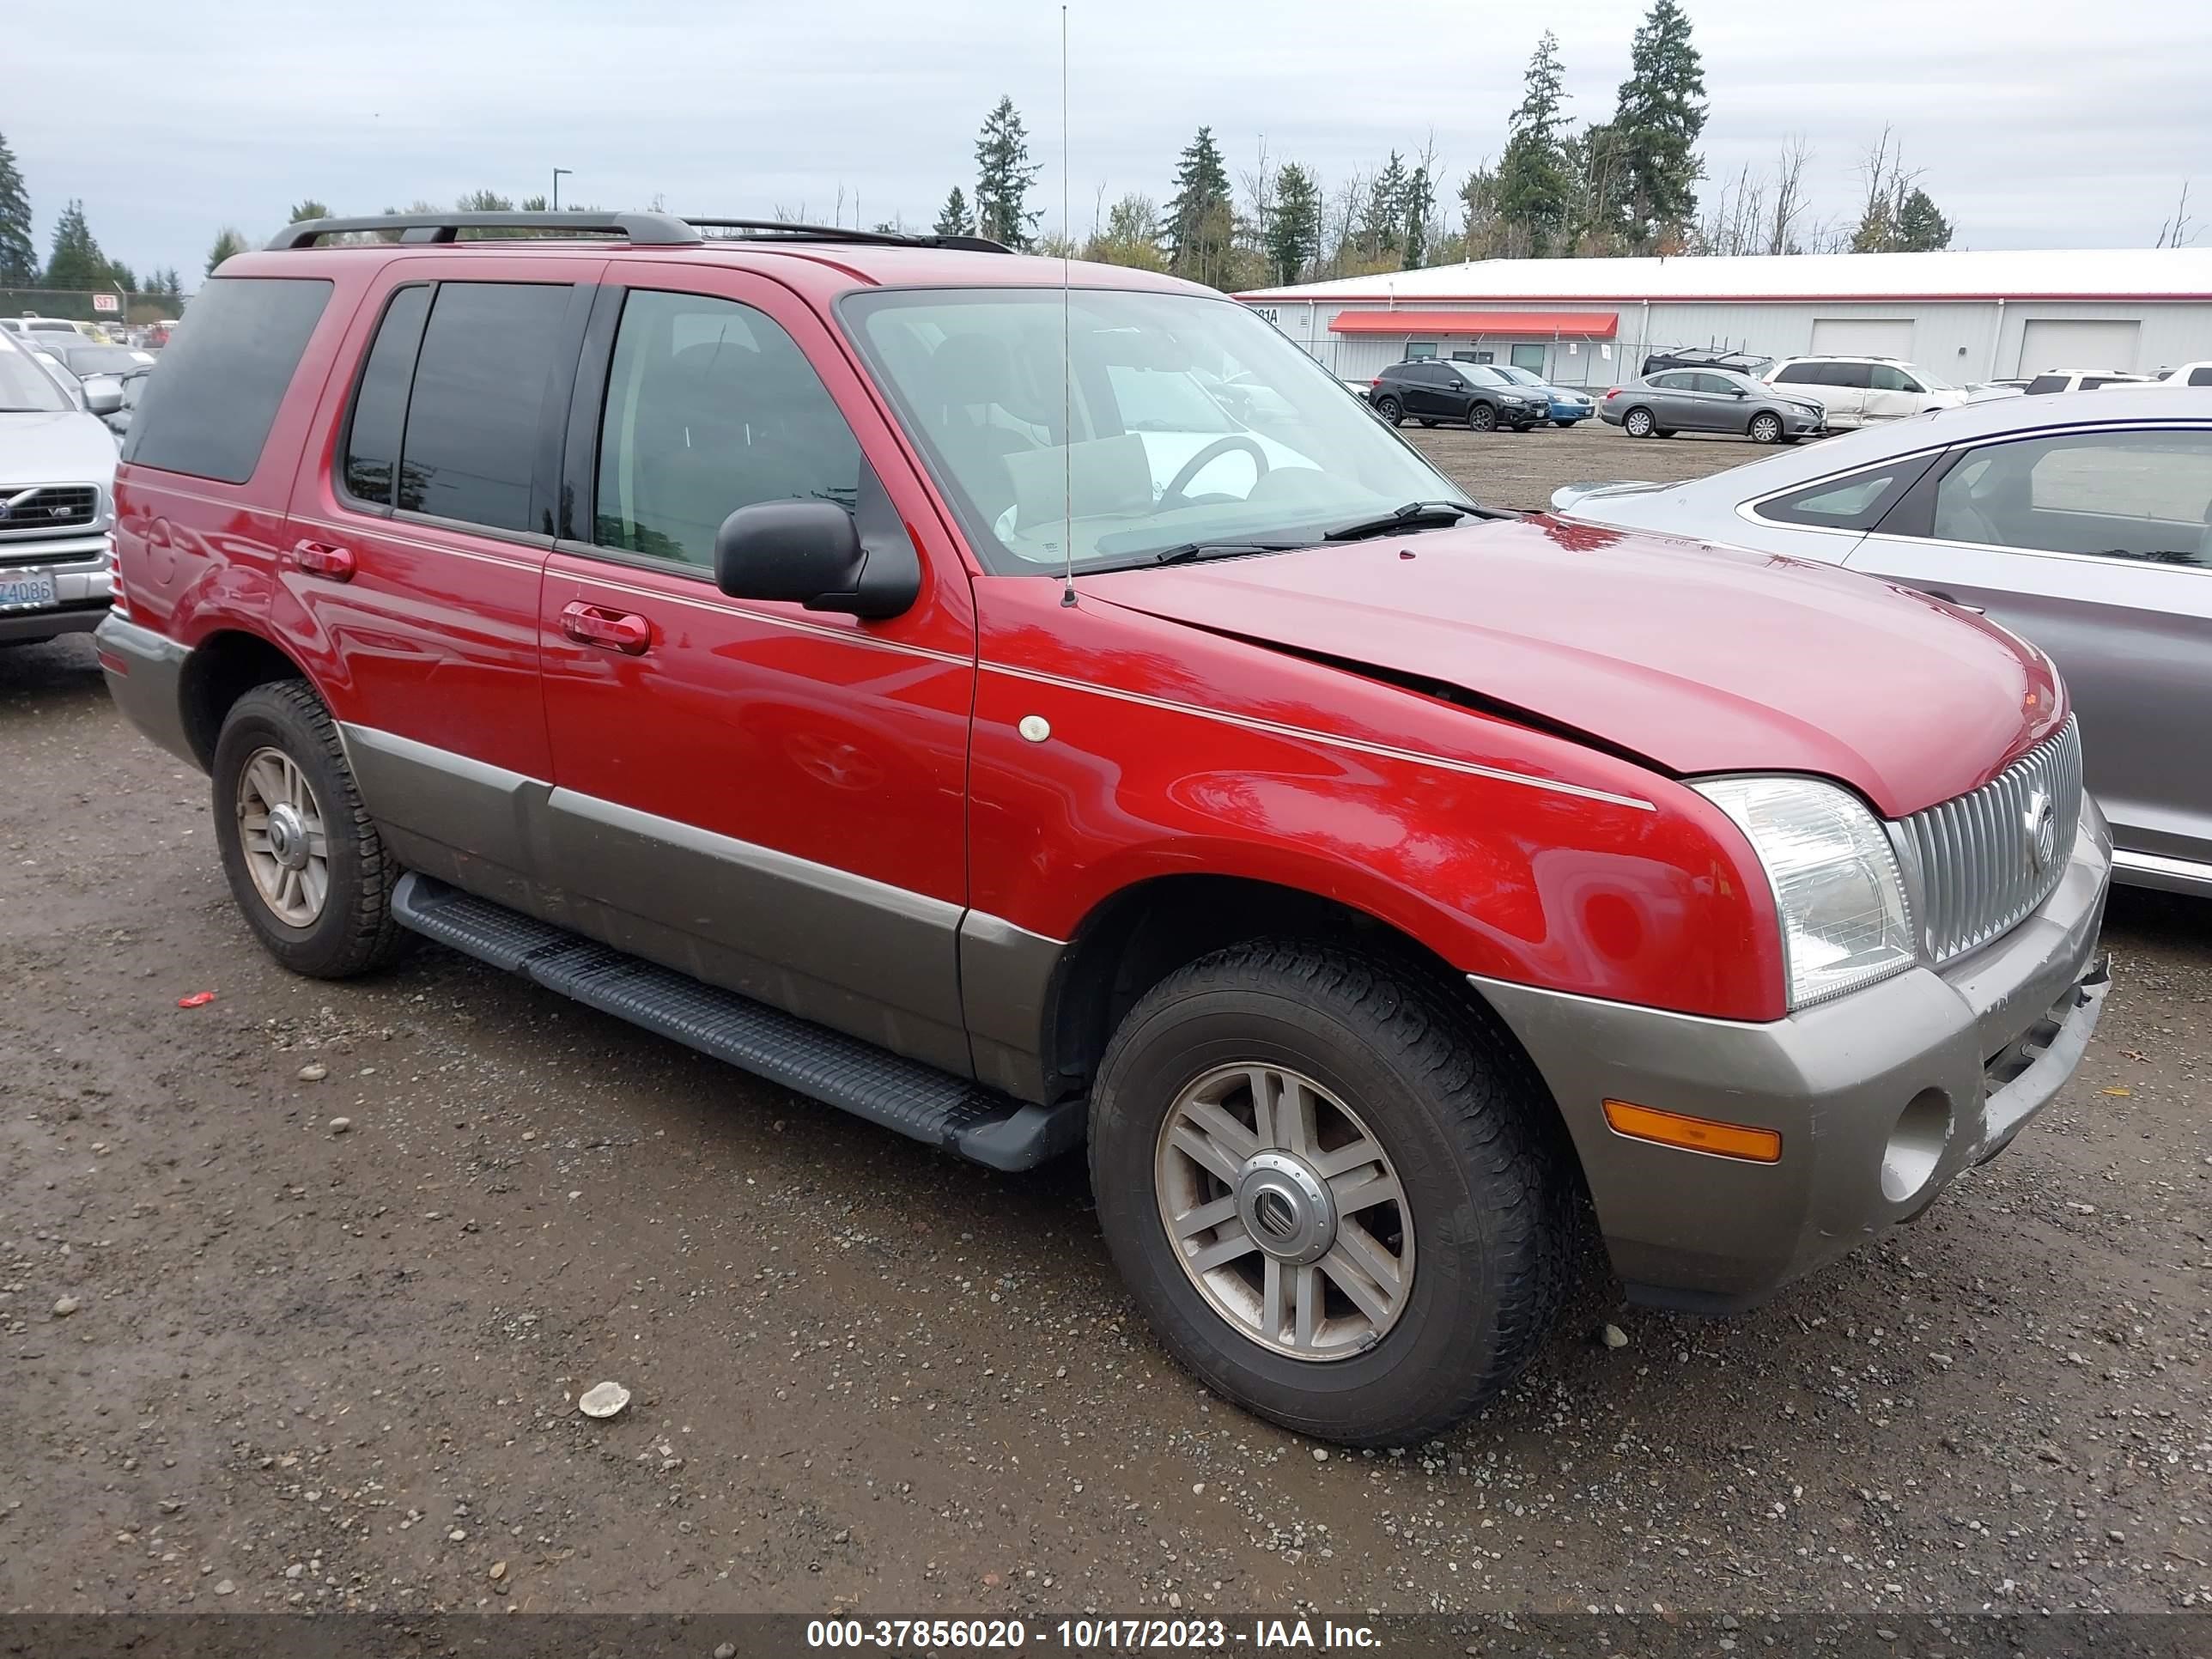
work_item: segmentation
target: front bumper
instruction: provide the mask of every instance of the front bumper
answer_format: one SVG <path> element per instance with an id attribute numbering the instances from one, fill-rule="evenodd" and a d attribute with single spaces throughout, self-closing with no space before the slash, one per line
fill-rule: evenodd
<path id="1" fill-rule="evenodd" d="M 2097 945 L 2112 866 L 2110 832 L 2088 801 L 2064 877 L 2044 906 L 2002 939 L 1938 969 L 1923 966 L 1768 1024 L 1670 1013 L 1470 976 L 1521 1042 L 1547 1082 L 1571 1132 L 1614 1269 L 1635 1300 L 1697 1311 L 1729 1312 L 1758 1304 L 1782 1285 L 1921 1212 L 1956 1175 L 2002 1150 L 2070 1077 L 2099 1020 L 2110 982 Z M 1614 1133 L 1603 1114 L 1608 1097 L 1674 1113 L 1774 1129 L 1782 1136 L 1779 1162 L 1758 1164 L 1662 1146 Z"/>
<path id="2" fill-rule="evenodd" d="M 57 605 L 42 608 L 0 610 L 0 644 L 42 640 L 64 634 L 93 630 L 106 613 L 111 600 L 111 577 L 107 560 L 110 540 L 106 532 L 94 532 L 27 546 L 19 544 L 0 544 L 0 575 L 52 575 L 55 585 Z"/>
<path id="3" fill-rule="evenodd" d="M 1555 421 L 1578 421 L 1590 417 L 1596 412 L 1594 404 L 1588 403 L 1554 402 L 1549 405 L 1548 418 Z"/>
<path id="4" fill-rule="evenodd" d="M 1827 422 L 1825 411 L 1818 413 L 1796 410 L 1784 410 L 1784 430 L 1793 434 L 1815 434 L 1826 430 Z"/>

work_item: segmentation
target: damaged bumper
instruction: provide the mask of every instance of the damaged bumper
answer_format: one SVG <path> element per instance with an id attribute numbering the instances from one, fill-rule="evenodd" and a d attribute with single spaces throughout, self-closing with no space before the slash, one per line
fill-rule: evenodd
<path id="1" fill-rule="evenodd" d="M 1698 1311 L 1735 1311 L 1925 1209 L 1957 1174 L 2003 1149 L 2073 1073 L 2100 1018 L 2110 981 L 2097 944 L 2111 869 L 2110 831 L 2089 802 L 2060 885 L 2035 913 L 1998 940 L 1940 969 L 1923 966 L 1772 1024 L 1731 1022 L 1630 1006 L 1476 977 L 1472 981 L 1519 1038 L 1547 1082 L 1573 1135 L 1613 1267 L 1637 1300 Z M 1613 1133 L 1603 1110 L 1607 1099 L 1778 1132 L 1779 1159 L 1760 1164 L 1656 1144 Z"/>

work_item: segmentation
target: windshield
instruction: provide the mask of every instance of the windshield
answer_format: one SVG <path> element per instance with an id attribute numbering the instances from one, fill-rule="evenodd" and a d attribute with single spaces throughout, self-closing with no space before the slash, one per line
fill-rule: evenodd
<path id="1" fill-rule="evenodd" d="M 1538 386 L 1546 384 L 1541 378 L 1528 369 L 1515 366 L 1496 366 L 1493 372 L 1518 385 L 1531 386 Z"/>
<path id="2" fill-rule="evenodd" d="M 1926 370 L 1915 367 L 1910 372 L 1917 378 L 1926 390 L 1934 392 L 1957 390 L 1952 384 Z"/>
<path id="3" fill-rule="evenodd" d="M 1000 287 L 970 290 L 874 290 L 848 297 L 841 309 L 987 566 L 1001 575 L 1059 570 L 1071 545 L 1079 570 L 1139 565 L 1190 544 L 1311 544 L 1333 527 L 1394 512 L 1412 501 L 1464 500 L 1466 495 L 1371 415 L 1329 373 L 1263 319 L 1232 301 L 1171 293 L 1083 289 L 1060 289 Z"/>
<path id="4" fill-rule="evenodd" d="M 58 384 L 24 354 L 0 342 L 0 412 L 66 411 L 75 406 Z"/>
<path id="5" fill-rule="evenodd" d="M 70 348 L 62 354 L 68 367 L 80 376 L 104 374 L 121 374 L 146 365 L 150 360 L 146 355 L 126 347 L 114 346 L 87 345 Z"/>

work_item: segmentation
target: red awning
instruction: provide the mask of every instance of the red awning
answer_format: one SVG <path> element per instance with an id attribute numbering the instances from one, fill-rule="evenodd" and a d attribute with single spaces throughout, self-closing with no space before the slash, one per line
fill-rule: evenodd
<path id="1" fill-rule="evenodd" d="M 1491 337 L 1611 339 L 1617 334 L 1617 312 L 1501 312 L 1387 310 L 1346 311 L 1337 313 L 1328 326 L 1337 334 L 1409 336 L 1465 336 Z"/>

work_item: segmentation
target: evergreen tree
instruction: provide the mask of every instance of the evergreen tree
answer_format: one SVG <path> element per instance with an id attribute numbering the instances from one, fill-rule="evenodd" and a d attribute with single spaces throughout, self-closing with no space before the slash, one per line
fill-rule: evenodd
<path id="1" fill-rule="evenodd" d="M 206 271 L 210 275 L 227 259 L 246 250 L 246 243 L 240 234 L 232 228 L 225 228 L 219 234 L 211 247 L 206 261 Z"/>
<path id="2" fill-rule="evenodd" d="M 1509 119 L 1509 140 L 1498 172 L 1498 209 L 1509 253 L 1523 257 L 1545 257 L 1558 250 L 1566 225 L 1571 184 L 1562 136 L 1563 75 L 1555 34 L 1547 30 L 1542 36 L 1526 73 L 1523 100 Z"/>
<path id="3" fill-rule="evenodd" d="M 35 249 L 33 217 L 27 191 L 11 149 L 0 135 L 0 286 L 31 286 L 40 280 L 40 272 Z"/>
<path id="4" fill-rule="evenodd" d="M 986 118 L 975 146 L 978 178 L 975 201 L 977 233 L 1021 252 L 1030 248 L 1040 212 L 1027 208 L 1027 197 L 1041 168 L 1030 161 L 1025 128 L 1010 97 L 1004 94 Z"/>
<path id="5" fill-rule="evenodd" d="M 972 219 L 965 195 L 957 185 L 951 190 L 933 225 L 934 234 L 944 237 L 973 234 Z"/>
<path id="6" fill-rule="evenodd" d="M 1695 149 L 1707 117 L 1701 57 L 1691 40 L 1691 22 L 1676 0 L 1656 0 L 1632 40 L 1631 76 L 1621 84 L 1612 127 L 1617 146 L 1621 231 L 1632 252 L 1645 253 L 1666 240 L 1679 240 L 1695 222 L 1698 185 L 1704 166 Z"/>
<path id="7" fill-rule="evenodd" d="M 1382 264 L 1399 254 L 1402 246 L 1406 198 L 1409 177 L 1401 154 L 1394 149 L 1385 167 L 1372 180 L 1358 233 L 1360 257 L 1369 264 Z"/>
<path id="8" fill-rule="evenodd" d="M 289 215 L 288 223 L 296 223 L 332 216 L 330 208 L 325 204 L 314 198 L 307 198 L 293 205 Z"/>
<path id="9" fill-rule="evenodd" d="M 109 264 L 89 230 L 80 199 L 70 199 L 57 222 L 44 281 L 49 288 L 79 291 L 106 289 L 109 279 Z"/>
<path id="10" fill-rule="evenodd" d="M 1905 198 L 1896 214 L 1896 232 L 1893 244 L 1896 250 L 1909 252 L 1934 251 L 1948 247 L 1954 227 L 1924 191 L 1915 186 Z"/>
<path id="11" fill-rule="evenodd" d="M 1234 210 L 1224 161 L 1207 126 L 1201 126 L 1192 142 L 1181 155 L 1176 176 L 1176 193 L 1167 204 L 1166 239 L 1170 270 L 1194 281 L 1217 284 L 1225 270 L 1234 226 Z"/>
<path id="12" fill-rule="evenodd" d="M 149 280 L 148 294 L 153 297 L 170 301 L 180 301 L 182 297 L 181 276 L 175 268 L 171 267 L 155 270 Z"/>
<path id="13" fill-rule="evenodd" d="M 110 260 L 107 264 L 106 287 L 121 289 L 125 295 L 139 292 L 137 278 L 131 267 L 121 262 Z"/>
<path id="14" fill-rule="evenodd" d="M 1401 194 L 1401 246 L 1403 252 L 1403 269 L 1419 269 L 1428 263 L 1432 237 L 1431 223 L 1435 203 L 1434 184 L 1426 164 L 1414 168 L 1407 176 Z"/>
<path id="15" fill-rule="evenodd" d="M 1320 184 L 1315 175 L 1297 163 L 1285 164 L 1275 176 L 1273 201 L 1262 234 L 1270 274 L 1278 283 L 1294 284 L 1320 254 L 1322 203 Z"/>

